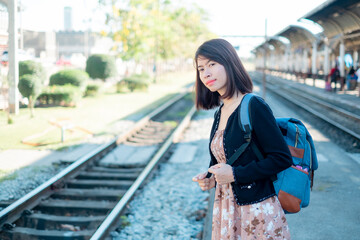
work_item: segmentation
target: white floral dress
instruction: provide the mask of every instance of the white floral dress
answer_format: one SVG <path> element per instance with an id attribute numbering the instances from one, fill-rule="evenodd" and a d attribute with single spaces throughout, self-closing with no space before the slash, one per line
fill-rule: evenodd
<path id="1" fill-rule="evenodd" d="M 277 195 L 255 204 L 241 206 L 236 204 L 230 183 L 221 185 L 217 184 L 213 211 L 212 234 L 212 240 L 219 240 L 227 239 L 236 240 L 267 240 L 290 239 L 290 234 L 284 211 L 283 210 L 278 200 Z M 223 136 L 224 130 L 218 130 L 215 135 L 211 144 L 211 150 L 218 162 L 219 163 L 226 162 L 223 145 Z"/>

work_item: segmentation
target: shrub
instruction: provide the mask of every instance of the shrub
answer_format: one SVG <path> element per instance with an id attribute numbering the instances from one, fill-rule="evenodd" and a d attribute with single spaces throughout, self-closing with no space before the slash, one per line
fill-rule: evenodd
<path id="1" fill-rule="evenodd" d="M 95 54 L 90 56 L 87 60 L 86 65 L 86 71 L 92 79 L 96 79 L 97 78 L 101 79 L 104 81 L 108 78 L 116 75 L 117 71 L 116 72 L 115 58 L 111 56 L 103 54 Z"/>
<path id="2" fill-rule="evenodd" d="M 85 94 L 83 95 L 88 96 L 94 96 L 98 93 L 101 86 L 101 84 L 94 82 L 90 83 L 86 86 Z"/>
<path id="3" fill-rule="evenodd" d="M 28 98 L 29 102 L 28 106 L 30 110 L 32 118 L 34 116 L 33 109 L 33 108 L 36 98 L 40 95 L 42 86 L 41 81 L 38 76 L 29 74 L 25 74 L 19 79 L 18 88 L 20 92 L 24 97 Z"/>
<path id="4" fill-rule="evenodd" d="M 125 86 L 132 92 L 135 90 L 147 90 L 148 86 L 148 79 L 144 78 L 143 75 L 132 75 L 132 76 L 125 78 L 120 81 L 118 85 L 118 90 L 120 86 L 121 87 Z"/>
<path id="5" fill-rule="evenodd" d="M 66 85 L 68 84 L 79 87 L 80 89 L 84 91 L 85 89 L 86 83 L 89 78 L 88 74 L 82 70 L 74 69 L 66 69 L 58 72 L 50 76 L 50 86 L 55 85 Z"/>
<path id="6" fill-rule="evenodd" d="M 37 76 L 41 82 L 43 84 L 46 78 L 46 74 L 45 70 L 41 64 L 37 62 L 31 60 L 27 60 L 25 61 L 20 61 L 19 64 L 19 78 L 21 78 L 23 76 L 28 74 Z"/>
<path id="7" fill-rule="evenodd" d="M 79 101 L 80 100 L 82 95 L 82 91 L 77 87 L 70 84 L 68 84 L 63 86 L 57 85 L 49 86 L 45 88 L 44 89 L 38 98 L 40 104 L 45 105 L 49 105 L 70 106 L 76 106 Z"/>

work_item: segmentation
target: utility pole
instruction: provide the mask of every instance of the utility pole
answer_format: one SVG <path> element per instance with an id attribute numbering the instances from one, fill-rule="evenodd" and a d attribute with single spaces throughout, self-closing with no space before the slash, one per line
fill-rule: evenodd
<path id="1" fill-rule="evenodd" d="M 156 5 L 156 17 L 154 26 L 155 42 L 154 56 L 153 63 L 153 83 L 156 83 L 158 75 L 157 59 L 158 51 L 159 45 L 158 47 L 159 41 L 159 35 L 158 37 L 159 31 L 159 25 L 160 23 L 159 18 L 160 4 L 160 0 L 157 0 Z"/>
<path id="2" fill-rule="evenodd" d="M 9 38 L 8 43 L 9 49 L 8 53 L 9 59 L 9 70 L 8 74 L 9 90 L 9 113 L 19 114 L 19 103 L 18 84 L 19 80 L 18 75 L 18 62 L 17 55 L 18 49 L 17 16 L 17 0 L 8 0 L 9 23 Z"/>
<path id="3" fill-rule="evenodd" d="M 264 64 L 263 71 L 262 88 L 262 95 L 263 99 L 265 99 L 266 93 L 266 63 L 267 47 L 267 19 L 265 19 L 265 39 L 264 48 L 265 46 L 264 51 Z"/>

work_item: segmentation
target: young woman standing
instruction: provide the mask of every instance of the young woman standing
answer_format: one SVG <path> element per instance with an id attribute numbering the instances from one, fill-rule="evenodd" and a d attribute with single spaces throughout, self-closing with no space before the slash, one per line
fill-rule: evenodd
<path id="1" fill-rule="evenodd" d="M 220 107 L 215 114 L 210 139 L 210 167 L 207 172 L 199 174 L 193 178 L 204 191 L 216 187 L 213 215 L 212 239 L 263 239 L 290 239 L 289 228 L 283 211 L 275 193 L 271 178 L 279 172 L 291 166 L 292 161 L 289 150 L 276 123 L 275 119 L 270 108 L 259 96 L 252 99 L 250 113 L 253 129 L 251 144 L 257 144 L 264 157 L 261 161 L 257 160 L 255 153 L 249 147 L 231 166 L 225 163 L 245 140 L 237 118 L 239 107 L 245 94 L 252 92 L 253 85 L 234 48 L 230 43 L 222 39 L 213 39 L 202 44 L 198 49 L 195 55 L 196 69 L 196 105 L 198 109 L 211 109 L 215 107 Z"/>

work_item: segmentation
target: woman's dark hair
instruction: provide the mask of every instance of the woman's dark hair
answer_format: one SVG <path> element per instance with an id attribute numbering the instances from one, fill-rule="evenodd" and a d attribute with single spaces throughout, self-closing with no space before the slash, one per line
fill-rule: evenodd
<path id="1" fill-rule="evenodd" d="M 354 75 L 355 73 L 354 67 L 352 65 L 349 71 L 349 75 Z"/>
<path id="2" fill-rule="evenodd" d="M 197 50 L 195 55 L 196 73 L 196 81 L 195 86 L 196 98 L 195 102 L 197 109 L 210 109 L 220 105 L 220 98 L 231 98 L 236 92 L 240 92 L 243 94 L 252 92 L 253 86 L 251 79 L 243 66 L 240 59 L 233 46 L 227 41 L 223 39 L 213 39 L 203 43 Z M 199 57 L 208 59 L 216 62 L 224 66 L 227 76 L 226 91 L 224 95 L 220 96 L 218 92 L 211 92 L 202 82 L 200 78 L 197 61 Z"/>

